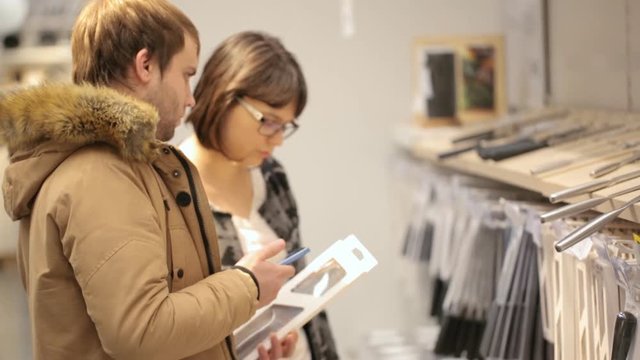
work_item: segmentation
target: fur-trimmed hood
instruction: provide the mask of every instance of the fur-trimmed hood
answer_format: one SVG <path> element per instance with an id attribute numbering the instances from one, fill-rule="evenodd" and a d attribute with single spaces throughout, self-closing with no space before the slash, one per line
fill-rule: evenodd
<path id="1" fill-rule="evenodd" d="M 18 90 L 0 96 L 0 145 L 7 146 L 11 157 L 11 163 L 5 170 L 3 185 L 3 193 L 7 212 L 16 219 L 29 213 L 29 204 L 44 181 L 62 161 L 79 148 L 96 143 L 110 144 L 126 160 L 151 161 L 155 156 L 159 144 L 155 138 L 156 127 L 158 116 L 156 109 L 151 105 L 109 88 L 100 88 L 88 85 L 51 84 Z"/>
<path id="2" fill-rule="evenodd" d="M 28 88 L 12 92 L 0 97 L 0 145 L 7 145 L 10 153 L 32 149 L 43 142 L 52 141 L 57 143 L 83 145 L 98 142 L 108 143 L 117 148 L 124 158 L 139 160 L 148 160 L 153 156 L 155 147 L 155 134 L 158 115 L 154 107 L 146 103 L 106 87 L 99 88 L 88 85 L 56 84 Z"/>

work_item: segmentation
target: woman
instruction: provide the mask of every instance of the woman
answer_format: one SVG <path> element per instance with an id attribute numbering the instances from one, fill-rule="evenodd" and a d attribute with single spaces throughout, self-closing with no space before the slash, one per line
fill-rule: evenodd
<path id="1" fill-rule="evenodd" d="M 298 211 L 283 168 L 271 155 L 273 151 L 298 129 L 297 119 L 306 105 L 307 91 L 304 76 L 294 56 L 286 50 L 278 39 L 264 33 L 254 32 L 242 32 L 227 38 L 215 51 L 206 64 L 194 94 L 196 102 L 187 120 L 194 126 L 194 135 L 182 144 L 181 148 L 198 168 L 215 218 L 223 266 L 233 266 L 245 253 L 254 251 L 279 238 L 286 240 L 286 250 L 274 257 L 274 262 L 283 259 L 287 253 L 300 248 Z M 325 312 L 312 319 L 298 334 L 298 340 L 290 359 L 338 359 L 337 354 Z M 299 272 L 305 265 L 301 260 L 294 264 Z"/>

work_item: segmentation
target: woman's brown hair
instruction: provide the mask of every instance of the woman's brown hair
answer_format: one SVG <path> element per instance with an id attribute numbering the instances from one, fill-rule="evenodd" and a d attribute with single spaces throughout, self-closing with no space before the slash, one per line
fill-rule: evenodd
<path id="1" fill-rule="evenodd" d="M 184 48 L 186 34 L 192 37 L 199 49 L 199 39 L 197 29 L 184 13 L 166 0 L 94 0 L 85 7 L 76 20 L 72 34 L 73 82 L 78 83 L 86 82 L 96 85 L 108 85 L 114 81 L 119 81 L 125 78 L 127 69 L 133 62 L 137 53 L 143 49 L 147 49 L 151 56 L 156 56 L 162 74 L 174 55 Z"/>
<path id="2" fill-rule="evenodd" d="M 279 39 L 261 32 L 246 31 L 236 34 L 228 38 L 219 45 L 207 62 L 194 92 L 196 103 L 186 120 L 193 124 L 197 138 L 204 147 L 221 150 L 221 124 L 232 107 L 237 105 L 234 99 L 246 96 L 262 101 L 275 108 L 284 107 L 292 101 L 296 103 L 295 116 L 299 116 L 307 103 L 307 88 L 303 73 L 293 54 L 286 50 Z"/>

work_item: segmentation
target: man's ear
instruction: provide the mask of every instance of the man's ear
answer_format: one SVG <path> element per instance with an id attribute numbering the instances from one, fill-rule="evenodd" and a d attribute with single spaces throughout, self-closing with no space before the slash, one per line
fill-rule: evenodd
<path id="1" fill-rule="evenodd" d="M 136 55 L 134 60 L 133 73 L 135 79 L 141 83 L 145 84 L 149 83 L 152 79 L 152 73 L 155 65 L 150 54 L 149 50 L 145 48 L 139 51 Z"/>

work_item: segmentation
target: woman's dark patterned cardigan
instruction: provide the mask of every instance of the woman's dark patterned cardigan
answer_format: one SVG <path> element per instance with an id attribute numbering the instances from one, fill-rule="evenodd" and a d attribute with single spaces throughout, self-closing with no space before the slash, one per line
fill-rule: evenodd
<path id="1" fill-rule="evenodd" d="M 264 204 L 260 207 L 259 212 L 275 233 L 279 237 L 285 240 L 288 253 L 301 247 L 299 228 L 299 218 L 296 204 L 283 167 L 272 157 L 263 162 L 261 168 L 266 184 L 266 198 Z M 307 323 L 304 327 L 305 334 L 309 340 L 309 344 L 313 360 L 330 360 L 339 359 L 326 313 L 323 311 Z M 223 267 L 233 266 L 243 255 L 237 231 L 232 222 L 230 214 L 214 211 L 214 215 L 222 263 Z M 306 262 L 302 259 L 294 263 L 297 273 L 304 268 Z"/>

